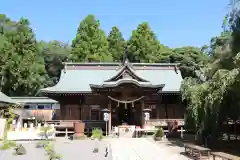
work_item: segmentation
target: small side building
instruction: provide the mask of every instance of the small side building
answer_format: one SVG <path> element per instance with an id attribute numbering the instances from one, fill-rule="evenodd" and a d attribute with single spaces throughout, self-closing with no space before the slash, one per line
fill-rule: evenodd
<path id="1" fill-rule="evenodd" d="M 58 102 L 55 100 L 51 99 L 47 97 L 10 97 L 21 106 L 20 108 L 16 109 L 16 111 L 20 116 L 23 121 L 28 119 L 32 119 L 45 120 L 47 121 L 55 119 L 59 119 L 58 117 L 60 112 L 59 111 L 60 108 Z"/>

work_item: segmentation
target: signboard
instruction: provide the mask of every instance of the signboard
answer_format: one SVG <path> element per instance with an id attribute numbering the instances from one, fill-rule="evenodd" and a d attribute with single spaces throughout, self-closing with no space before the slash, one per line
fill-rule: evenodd
<path id="1" fill-rule="evenodd" d="M 145 118 L 144 116 L 146 122 L 147 121 L 150 119 L 150 114 L 149 113 L 145 113 Z"/>
<path id="2" fill-rule="evenodd" d="M 104 113 L 104 121 L 108 121 L 109 119 L 109 113 Z"/>

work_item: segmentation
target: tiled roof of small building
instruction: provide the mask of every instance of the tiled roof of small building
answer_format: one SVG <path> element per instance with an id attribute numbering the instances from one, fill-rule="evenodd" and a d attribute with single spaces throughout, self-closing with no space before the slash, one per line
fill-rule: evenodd
<path id="1" fill-rule="evenodd" d="M 21 104 L 53 104 L 58 103 L 58 102 L 54 100 L 47 97 L 11 97 L 12 99 Z"/>
<path id="2" fill-rule="evenodd" d="M 70 93 L 87 92 L 91 92 L 90 84 L 94 84 L 99 85 L 104 84 L 105 81 L 110 79 L 120 72 L 119 71 L 123 67 L 123 63 L 66 63 L 64 68 L 61 72 L 61 76 L 59 82 L 55 86 L 41 89 L 42 92 L 51 93 Z M 148 81 L 153 85 L 165 84 L 162 90 L 164 92 L 172 92 L 179 91 L 182 80 L 182 77 L 176 63 L 129 63 L 129 64 L 136 75 L 141 78 Z"/>
<path id="3" fill-rule="evenodd" d="M 16 101 L 12 99 L 6 95 L 4 93 L 0 92 L 0 101 L 1 103 L 12 104 L 16 104 Z"/>

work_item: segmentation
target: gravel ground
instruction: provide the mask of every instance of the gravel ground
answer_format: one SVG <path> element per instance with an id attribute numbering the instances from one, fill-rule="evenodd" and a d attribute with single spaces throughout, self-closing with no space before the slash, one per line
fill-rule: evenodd
<path id="1" fill-rule="evenodd" d="M 112 160 L 112 158 L 111 147 L 107 157 L 105 157 L 105 149 L 108 145 L 109 144 L 105 141 L 85 140 L 76 140 L 72 141 L 64 139 L 57 139 L 54 143 L 55 150 L 58 154 L 62 155 L 62 159 L 60 160 L 72 160 L 76 159 L 87 160 Z M 26 148 L 27 154 L 25 155 L 21 155 L 17 156 L 13 155 L 13 150 L 11 149 L 3 151 L 0 150 L 0 160 L 48 160 L 48 158 L 45 154 L 45 153 L 44 149 L 35 147 L 37 142 L 33 142 L 29 143 L 30 142 L 18 142 L 16 143 L 20 143 Z M 99 148 L 99 152 L 97 153 L 93 153 L 94 146 Z"/>

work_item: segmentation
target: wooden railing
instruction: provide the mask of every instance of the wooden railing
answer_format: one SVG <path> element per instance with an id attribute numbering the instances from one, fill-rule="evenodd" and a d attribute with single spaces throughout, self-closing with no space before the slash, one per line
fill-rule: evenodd
<path id="1" fill-rule="evenodd" d="M 80 120 L 50 120 L 45 122 L 49 124 L 59 125 L 66 124 L 70 124 L 68 125 L 73 127 L 74 122 L 83 122 Z"/>
<path id="2" fill-rule="evenodd" d="M 149 119 L 151 120 L 147 121 L 147 125 L 154 126 L 167 126 L 169 122 L 173 122 L 177 121 L 179 126 L 184 126 L 184 119 Z"/>
<path id="3" fill-rule="evenodd" d="M 85 123 L 85 132 L 87 133 L 92 132 L 90 131 L 94 128 L 98 128 L 104 131 L 106 130 L 106 124 L 105 124 L 106 122 L 102 120 L 53 120 L 49 121 L 45 121 L 49 124 L 54 124 L 56 127 L 57 130 L 58 126 L 64 126 L 68 125 L 67 126 L 66 128 L 70 129 L 71 127 L 73 130 L 73 126 L 74 122 L 81 122 Z M 64 127 L 62 127 L 60 128 L 64 128 Z"/>

